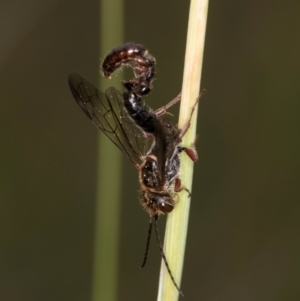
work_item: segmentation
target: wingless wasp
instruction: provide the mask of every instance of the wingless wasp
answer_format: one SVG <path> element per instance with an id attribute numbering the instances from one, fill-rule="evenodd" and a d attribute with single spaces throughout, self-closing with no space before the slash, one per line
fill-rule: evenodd
<path id="1" fill-rule="evenodd" d="M 72 94 L 83 111 L 102 132 L 107 135 L 110 139 L 132 162 L 138 170 L 141 189 L 140 200 L 143 207 L 150 215 L 150 220 L 145 254 L 142 267 L 146 264 L 149 248 L 153 222 L 154 220 L 156 236 L 161 254 L 172 281 L 178 291 L 182 294 L 170 270 L 158 232 L 157 222 L 159 215 L 170 212 L 174 209 L 176 193 L 182 190 L 189 192 L 181 183 L 179 176 L 180 164 L 180 153 L 184 151 L 193 161 L 197 161 L 197 153 L 194 147 L 187 148 L 180 145 L 182 138 L 188 130 L 195 107 L 204 91 L 198 97 L 192 109 L 189 121 L 183 128 L 179 129 L 161 117 L 169 107 L 180 100 L 180 95 L 158 110 L 154 111 L 145 104 L 142 97 L 150 93 L 155 73 L 156 60 L 143 46 L 135 43 L 127 43 L 116 47 L 106 56 L 102 64 L 103 75 L 108 79 L 116 70 L 126 67 L 132 68 L 135 77 L 128 81 L 122 81 L 125 90 L 122 94 L 115 87 L 110 87 L 103 93 L 87 80 L 75 73 L 69 74 L 69 83 Z"/>

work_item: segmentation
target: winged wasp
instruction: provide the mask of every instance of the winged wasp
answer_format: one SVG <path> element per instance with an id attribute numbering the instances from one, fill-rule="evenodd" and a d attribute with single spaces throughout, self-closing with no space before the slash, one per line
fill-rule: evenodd
<path id="1" fill-rule="evenodd" d="M 111 86 L 104 92 L 99 91 L 92 83 L 75 73 L 69 74 L 69 86 L 76 101 L 83 111 L 91 120 L 131 161 L 138 171 L 141 189 L 140 198 L 140 203 L 150 216 L 150 220 L 145 254 L 142 267 L 146 264 L 150 243 L 153 221 L 160 252 L 172 281 L 179 292 L 183 295 L 172 274 L 165 255 L 158 231 L 157 223 L 159 215 L 172 212 L 176 203 L 174 199 L 177 192 L 185 190 L 190 193 L 181 183 L 179 176 L 180 164 L 180 154 L 184 151 L 193 161 L 197 161 L 197 153 L 194 147 L 188 148 L 180 145 L 182 138 L 188 130 L 191 118 L 195 108 L 200 98 L 205 92 L 204 90 L 196 100 L 191 112 L 190 118 L 186 125 L 181 129 L 165 120 L 162 116 L 166 113 L 168 108 L 180 100 L 180 94 L 166 105 L 155 111 L 145 104 L 142 97 L 150 93 L 152 89 L 152 82 L 154 78 L 156 60 L 143 45 L 133 43 L 127 43 L 116 47 L 106 56 L 102 64 L 103 75 L 108 79 L 116 71 L 124 67 L 131 67 L 135 77 L 128 81 L 121 81 L 125 89 L 123 93 Z"/>

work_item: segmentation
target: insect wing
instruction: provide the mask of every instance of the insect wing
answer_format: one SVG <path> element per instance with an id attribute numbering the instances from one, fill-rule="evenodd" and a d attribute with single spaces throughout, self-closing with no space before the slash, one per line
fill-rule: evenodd
<path id="1" fill-rule="evenodd" d="M 142 130 L 138 127 L 135 124 L 128 115 L 124 108 L 122 100 L 122 93 L 112 87 L 108 88 L 104 93 L 100 91 L 91 83 L 76 73 L 69 74 L 69 84 L 73 95 L 78 104 L 84 112 L 101 131 L 130 159 L 137 168 L 140 164 L 149 147 L 149 139 L 146 138 Z"/>

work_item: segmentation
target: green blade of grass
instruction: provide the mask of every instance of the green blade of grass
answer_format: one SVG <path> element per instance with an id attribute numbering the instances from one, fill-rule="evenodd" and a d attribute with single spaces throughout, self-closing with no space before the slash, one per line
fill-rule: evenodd
<path id="1" fill-rule="evenodd" d="M 118 260 L 120 220 L 121 194 L 121 177 L 122 173 L 121 166 L 121 153 L 109 139 L 99 132 L 98 146 L 97 185 L 97 197 L 95 217 L 95 232 L 94 255 L 93 273 L 92 296 L 92 301 L 112 301 L 117 300 L 118 286 Z M 123 21 L 123 0 L 101 0 L 100 5 L 100 58 L 103 59 L 110 49 L 123 42 L 123 30 L 124 26 Z M 100 89 L 105 90 L 108 85 L 119 86 L 119 80 L 112 80 L 108 83 L 102 76 L 100 79 Z"/>
<path id="2" fill-rule="evenodd" d="M 208 0 L 192 0 L 190 6 L 187 40 L 182 91 L 182 97 L 180 109 L 179 124 L 179 129 L 185 125 L 191 114 L 191 109 L 195 102 L 199 93 L 203 57 L 208 5 Z M 190 204 L 191 199 L 184 190 L 179 195 L 179 201 L 172 213 L 168 215 L 164 245 L 164 249 L 172 272 L 176 282 L 180 287 L 182 273 L 188 224 Z M 172 282 L 165 267 L 163 260 L 161 266 L 158 297 L 158 301 L 169 301 L 178 300 L 178 292 Z M 182 180 L 182 184 L 191 191 L 193 174 L 193 162 L 188 158 L 186 154 L 181 155 L 181 165 L 180 176 Z M 191 146 L 195 139 L 197 119 L 197 109 L 193 115 L 190 128 L 183 139 L 182 145 L 187 146 Z"/>

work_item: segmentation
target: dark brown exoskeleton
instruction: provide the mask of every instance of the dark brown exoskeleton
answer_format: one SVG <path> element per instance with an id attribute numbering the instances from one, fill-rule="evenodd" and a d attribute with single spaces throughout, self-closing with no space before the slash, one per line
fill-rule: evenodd
<path id="1" fill-rule="evenodd" d="M 142 97 L 150 92 L 152 88 L 152 83 L 155 73 L 155 59 L 143 46 L 133 43 L 126 43 L 115 48 L 107 55 L 102 64 L 102 71 L 105 77 L 110 78 L 113 72 L 123 67 L 132 67 L 134 74 L 134 79 L 127 81 L 121 81 L 126 90 L 122 93 L 112 87 L 108 88 L 104 93 L 95 88 L 95 86 L 77 74 L 73 73 L 69 75 L 69 84 L 73 95 L 80 107 L 99 129 L 103 131 L 127 156 L 133 163 L 138 170 L 141 187 L 141 203 L 150 216 L 150 221 L 147 241 L 147 245 L 142 267 L 146 264 L 149 247 L 153 221 L 155 222 L 155 231 L 161 254 L 173 283 L 180 293 L 183 294 L 174 279 L 165 256 L 157 227 L 157 221 L 160 214 L 169 213 L 174 209 L 175 203 L 174 198 L 177 192 L 183 189 L 189 192 L 181 183 L 179 176 L 180 164 L 180 153 L 185 151 L 193 161 L 197 161 L 197 154 L 194 148 L 187 148 L 180 145 L 182 138 L 188 129 L 191 118 L 196 105 L 203 93 L 199 96 L 193 108 L 188 122 L 183 129 L 179 129 L 175 126 L 161 118 L 168 108 L 181 99 L 180 95 L 165 106 L 155 111 L 150 108 L 143 102 Z"/>
<path id="2" fill-rule="evenodd" d="M 135 78 L 129 81 L 123 81 L 122 83 L 127 90 L 136 93 L 141 96 L 149 93 L 152 88 L 151 84 L 155 74 L 155 66 L 156 62 L 155 58 L 151 55 L 145 47 L 139 44 L 129 42 L 116 47 L 112 51 L 108 53 L 104 60 L 102 64 L 102 70 L 103 74 L 106 78 L 110 78 L 112 73 L 121 68 L 126 66 L 132 68 L 134 73 Z"/>

